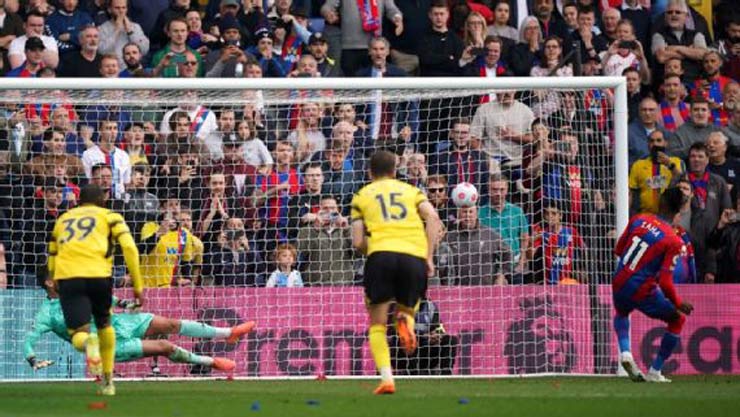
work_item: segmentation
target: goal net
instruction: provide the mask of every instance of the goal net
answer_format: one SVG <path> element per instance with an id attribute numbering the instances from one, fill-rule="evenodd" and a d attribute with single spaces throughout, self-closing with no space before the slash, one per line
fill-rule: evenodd
<path id="1" fill-rule="evenodd" d="M 36 90 L 4 79 L 0 87 L 0 241 L 3 246 L 0 271 L 0 380 L 84 378 L 84 357 L 53 333 L 64 324 L 38 283 L 47 268 L 46 246 L 56 217 L 78 204 L 80 186 L 93 181 L 108 190 L 108 206 L 124 216 L 139 247 L 148 301 L 142 312 L 226 328 L 254 319 L 258 326 L 237 343 L 178 335 L 178 326 L 165 328 L 175 334 L 158 336 L 146 318 L 117 309 L 119 358 L 135 359 L 139 342 L 167 340 L 198 355 L 227 357 L 237 362 L 236 377 L 371 376 L 376 373 L 369 350 L 363 286 L 364 257 L 353 250 L 350 237 L 350 204 L 354 193 L 368 182 L 368 158 L 379 148 L 398 155 L 397 178 L 421 188 L 438 211 L 447 229 L 435 256 L 436 270 L 415 321 L 420 347 L 413 356 L 403 354 L 391 325 L 388 332 L 395 375 L 609 374 L 616 371 L 608 286 L 619 213 L 625 213 L 626 186 L 617 183 L 619 164 L 615 149 L 626 154 L 626 114 L 619 112 L 621 79 L 536 79 L 392 80 L 116 80 L 117 84 L 45 79 Z M 174 363 L 162 356 L 117 363 L 116 370 L 122 377 L 195 377 L 220 375 L 206 366 Z M 131 297 L 130 282 L 120 251 L 113 247 L 115 295 L 123 300 Z M 24 360 L 31 354 L 56 363 L 35 373 Z M 451 192 L 461 182 L 474 184 L 479 195 Z M 388 211 L 411 209 L 388 202 Z M 39 311 L 54 318 L 34 322 Z"/>

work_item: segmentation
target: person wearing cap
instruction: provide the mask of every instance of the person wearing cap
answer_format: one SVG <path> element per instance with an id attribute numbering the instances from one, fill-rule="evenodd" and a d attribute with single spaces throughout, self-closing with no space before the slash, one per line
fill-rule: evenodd
<path id="1" fill-rule="evenodd" d="M 222 0 L 208 3 L 216 3 L 219 5 L 218 12 L 216 15 L 206 21 L 205 29 L 211 33 L 222 36 L 223 35 L 222 24 L 222 20 L 225 18 L 230 17 L 235 20 L 240 8 L 240 2 L 237 0 Z M 240 24 L 237 20 L 236 25 L 245 37 L 249 34 L 241 28 Z M 234 24 L 230 22 L 229 25 Z"/>
<path id="2" fill-rule="evenodd" d="M 25 52 L 26 60 L 19 66 L 13 69 L 6 74 L 6 77 L 36 77 L 41 69 L 44 68 L 43 57 L 45 47 L 42 40 L 37 37 L 31 37 L 26 40 L 25 47 Z"/>
<path id="3" fill-rule="evenodd" d="M 40 38 L 44 45 L 43 58 L 44 65 L 55 69 L 59 63 L 59 58 L 58 47 L 56 41 L 53 37 L 44 35 L 45 22 L 46 16 L 37 11 L 31 11 L 27 16 L 24 25 L 25 34 L 14 39 L 10 44 L 8 48 L 8 59 L 10 64 L 10 68 L 17 68 L 26 60 L 25 49 L 26 42 L 29 38 L 36 37 Z"/>
<path id="4" fill-rule="evenodd" d="M 395 27 L 394 33 L 399 37 L 403 31 L 403 16 L 393 0 L 377 0 L 377 16 L 367 16 L 363 17 L 357 0 L 336 0 L 332 2 L 325 2 L 321 9 L 321 13 L 325 18 L 327 23 L 331 25 L 337 24 L 341 19 L 342 45 L 341 65 L 344 74 L 353 75 L 361 68 L 370 64 L 367 54 L 367 46 L 370 39 L 382 33 L 383 17 L 392 21 Z"/>
<path id="5" fill-rule="evenodd" d="M 322 77 L 342 77 L 343 75 L 341 68 L 334 59 L 328 56 L 328 43 L 326 38 L 322 32 L 315 32 L 309 37 L 308 47 L 309 53 L 315 58 L 318 65 L 318 70 Z"/>
<path id="6" fill-rule="evenodd" d="M 287 76 L 287 66 L 280 56 L 280 51 L 275 52 L 274 47 L 273 33 L 267 28 L 261 28 L 255 32 L 256 46 L 248 48 L 248 52 L 256 58 L 262 70 L 263 77 L 267 78 L 272 77 L 277 77 L 281 78 Z"/>
<path id="7" fill-rule="evenodd" d="M 211 50 L 205 58 L 206 77 L 239 77 L 243 76 L 244 70 L 244 66 L 251 55 L 247 55 L 244 50 L 244 43 L 242 43 L 242 33 L 241 28 L 236 18 L 229 14 L 224 14 L 220 19 L 218 25 L 223 41 L 219 49 Z M 236 68 L 240 68 L 239 72 Z"/>
<path id="8" fill-rule="evenodd" d="M 138 23 L 131 21 L 127 15 L 128 11 L 128 0 L 111 0 L 108 8 L 110 19 L 99 26 L 100 36 L 100 42 L 99 51 L 103 54 L 116 54 L 121 68 L 125 64 L 122 51 L 124 46 L 129 43 L 134 43 L 139 46 L 140 51 L 144 56 L 149 52 L 150 44 L 149 38 L 147 37 Z"/>

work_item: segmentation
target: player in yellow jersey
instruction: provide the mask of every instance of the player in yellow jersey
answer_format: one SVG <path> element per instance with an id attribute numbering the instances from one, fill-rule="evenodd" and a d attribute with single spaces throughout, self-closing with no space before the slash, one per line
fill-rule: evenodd
<path id="1" fill-rule="evenodd" d="M 395 388 L 391 367 L 389 346 L 386 337 L 386 325 L 391 302 L 396 301 L 396 326 L 400 341 L 407 353 L 412 354 L 416 349 L 416 340 L 414 330 L 414 316 L 420 300 L 426 295 L 427 277 L 434 275 L 433 254 L 442 229 L 442 224 L 436 211 L 421 190 L 409 184 L 396 180 L 396 155 L 386 151 L 377 151 L 370 157 L 370 175 L 372 182 L 357 192 L 351 203 L 352 241 L 354 247 L 368 256 L 364 270 L 364 285 L 368 312 L 370 320 L 369 337 L 371 351 L 376 365 L 381 375 L 381 384 L 375 389 L 374 394 L 394 394 Z"/>
<path id="2" fill-rule="evenodd" d="M 121 247 L 134 287 L 134 295 L 139 306 L 144 304 L 142 281 L 139 265 L 139 255 L 136 245 L 122 216 L 103 207 L 105 191 L 95 184 L 88 184 L 80 190 L 80 206 L 65 213 L 56 221 L 49 246 L 48 270 L 58 287 L 60 302 L 72 344 L 79 351 L 86 351 L 90 372 L 100 374 L 99 368 L 102 361 L 103 382 L 99 393 L 105 395 L 115 395 L 113 376 L 115 344 L 115 334 L 111 324 L 113 245 L 116 241 Z M 90 316 L 95 320 L 98 336 L 90 335 Z M 98 339 L 100 352 L 97 358 Z"/>

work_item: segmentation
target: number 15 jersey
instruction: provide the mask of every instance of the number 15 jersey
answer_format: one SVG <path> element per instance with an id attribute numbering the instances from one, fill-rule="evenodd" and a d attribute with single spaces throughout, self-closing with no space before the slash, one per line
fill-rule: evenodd
<path id="1" fill-rule="evenodd" d="M 366 228 L 368 236 L 368 256 L 375 252 L 386 251 L 406 254 L 426 259 L 427 255 L 427 241 L 425 227 L 418 211 L 418 205 L 427 200 L 426 196 L 417 188 L 409 184 L 393 179 L 388 178 L 375 181 L 365 186 L 354 195 L 351 205 L 351 221 L 362 220 Z"/>
<path id="2" fill-rule="evenodd" d="M 130 232 L 122 216 L 107 209 L 91 205 L 85 205 L 70 210 L 58 218 L 54 227 L 49 247 L 49 254 L 55 257 L 54 280 L 60 280 L 74 278 L 110 278 L 112 274 L 113 254 L 113 244 L 122 235 Z"/>
<path id="3" fill-rule="evenodd" d="M 651 296 L 659 285 L 669 299 L 675 303 L 678 299 L 672 284 L 673 278 L 673 271 L 679 258 L 686 250 L 682 240 L 668 223 L 657 216 L 652 214 L 639 214 L 630 219 L 629 225 L 619 240 L 615 249 L 615 254 L 620 258 L 614 275 L 612 285 L 613 293 L 639 302 Z"/>

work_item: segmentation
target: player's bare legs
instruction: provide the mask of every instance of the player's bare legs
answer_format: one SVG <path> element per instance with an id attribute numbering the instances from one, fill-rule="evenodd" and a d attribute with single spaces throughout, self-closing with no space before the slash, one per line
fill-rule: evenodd
<path id="1" fill-rule="evenodd" d="M 142 349 L 144 357 L 164 356 L 174 362 L 181 363 L 188 363 L 211 367 L 218 370 L 226 372 L 232 371 L 235 367 L 235 362 L 226 358 L 204 356 L 195 354 L 175 345 L 167 340 L 142 340 Z"/>
<path id="2" fill-rule="evenodd" d="M 388 318 L 388 314 L 391 302 L 390 301 L 378 304 L 368 304 L 367 307 L 370 321 L 369 336 L 370 349 L 375 363 L 381 376 L 381 382 L 374 392 L 376 394 L 393 394 L 395 390 L 391 365 L 390 352 L 386 334 L 386 326 Z"/>
<path id="3" fill-rule="evenodd" d="M 164 317 L 155 315 L 152 320 L 145 334 L 148 337 L 153 336 L 175 334 L 197 338 L 218 339 L 227 339 L 227 343 L 235 343 L 243 336 L 251 331 L 255 326 L 255 321 L 247 321 L 231 328 L 214 327 L 204 323 L 187 320 L 182 320 Z"/>

